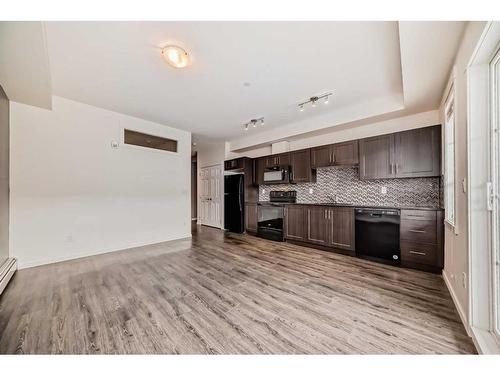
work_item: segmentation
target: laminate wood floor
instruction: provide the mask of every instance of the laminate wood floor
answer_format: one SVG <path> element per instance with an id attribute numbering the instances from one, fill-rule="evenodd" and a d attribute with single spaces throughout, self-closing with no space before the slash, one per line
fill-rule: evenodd
<path id="1" fill-rule="evenodd" d="M 284 243 L 276 243 L 244 235 L 225 235 L 219 230 L 203 227 L 191 238 L 22 270 L 16 274 L 0 299 L 0 353 L 283 353 L 476 353 L 472 342 L 464 330 L 441 276 L 411 270 L 395 268 L 350 257 Z"/>

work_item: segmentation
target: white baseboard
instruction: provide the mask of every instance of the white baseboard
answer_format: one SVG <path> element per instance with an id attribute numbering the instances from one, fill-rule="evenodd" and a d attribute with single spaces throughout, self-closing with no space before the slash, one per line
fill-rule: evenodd
<path id="1" fill-rule="evenodd" d="M 153 245 L 161 243 L 166 242 L 184 239 L 191 238 L 191 233 L 177 237 L 169 238 L 160 241 L 156 240 L 151 242 L 140 243 L 134 244 L 130 244 L 124 247 L 104 249 L 73 253 L 69 255 L 61 256 L 49 257 L 24 261 L 22 259 L 18 259 L 18 269 L 32 268 L 33 267 L 65 261 L 103 254 L 130 249 L 143 246 Z"/>
<path id="2" fill-rule="evenodd" d="M 0 265 L 0 294 L 3 292 L 7 285 L 10 280 L 16 271 L 17 269 L 17 263 L 15 258 L 8 258 L 4 263 Z"/>
<path id="3" fill-rule="evenodd" d="M 451 296 L 455 306 L 457 310 L 463 325 L 467 333 L 470 337 L 472 337 L 472 333 L 468 323 L 468 320 L 466 315 L 462 308 L 462 307 L 458 301 L 458 298 L 457 298 L 451 283 L 448 278 L 446 273 L 443 269 L 442 274 L 442 276 L 444 280 L 448 290 Z"/>

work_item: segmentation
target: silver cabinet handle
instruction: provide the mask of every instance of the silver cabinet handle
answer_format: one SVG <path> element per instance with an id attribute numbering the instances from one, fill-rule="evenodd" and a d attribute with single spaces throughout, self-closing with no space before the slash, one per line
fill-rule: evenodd
<path id="1" fill-rule="evenodd" d="M 410 229 L 409 232 L 420 233 L 425 233 L 425 231 L 423 230 L 416 230 Z"/>
<path id="2" fill-rule="evenodd" d="M 421 252 L 415 251 L 410 250 L 409 252 L 412 254 L 421 255 L 423 256 L 427 254 L 425 252 Z"/>
<path id="3" fill-rule="evenodd" d="M 324 218 L 327 219 L 327 212 L 325 209 L 324 214 Z"/>
<path id="4" fill-rule="evenodd" d="M 393 174 L 393 163 L 390 163 L 390 174 Z"/>
<path id="5" fill-rule="evenodd" d="M 335 155 L 332 151 L 332 164 L 335 163 Z"/>
<path id="6" fill-rule="evenodd" d="M 399 173 L 398 172 L 398 163 L 396 163 L 395 166 L 395 174 Z"/>

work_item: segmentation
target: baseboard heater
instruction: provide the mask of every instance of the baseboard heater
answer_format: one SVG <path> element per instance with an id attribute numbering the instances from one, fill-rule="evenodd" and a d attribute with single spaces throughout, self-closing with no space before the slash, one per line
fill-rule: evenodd
<path id="1" fill-rule="evenodd" d="M 7 285 L 10 280 L 17 269 L 17 263 L 15 258 L 8 258 L 4 263 L 0 265 L 0 294 L 3 292 Z"/>

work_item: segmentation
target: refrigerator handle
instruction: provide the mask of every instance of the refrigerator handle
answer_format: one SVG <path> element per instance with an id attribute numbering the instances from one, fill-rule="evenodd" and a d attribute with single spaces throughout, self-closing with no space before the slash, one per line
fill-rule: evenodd
<path id="1" fill-rule="evenodd" d="M 240 210 L 242 213 L 242 204 L 243 194 L 242 183 L 243 177 L 240 177 L 239 182 L 239 188 L 238 186 L 239 194 L 239 204 Z"/>

